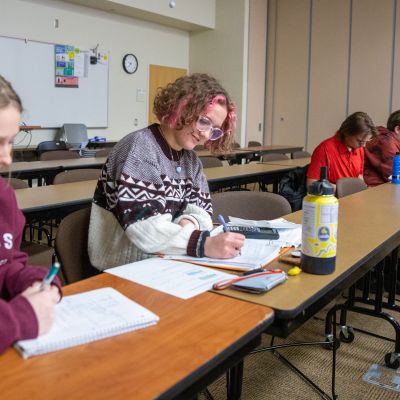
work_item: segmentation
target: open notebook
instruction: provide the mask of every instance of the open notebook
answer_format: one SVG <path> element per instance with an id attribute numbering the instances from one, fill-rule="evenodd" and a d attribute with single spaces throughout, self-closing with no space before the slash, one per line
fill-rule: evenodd
<path id="1" fill-rule="evenodd" d="M 56 316 L 54 325 L 49 332 L 34 339 L 16 341 L 15 347 L 21 354 L 25 358 L 71 347 L 150 326 L 158 323 L 159 317 L 140 305 L 131 300 L 112 288 L 108 287 L 64 297 L 56 307 Z"/>

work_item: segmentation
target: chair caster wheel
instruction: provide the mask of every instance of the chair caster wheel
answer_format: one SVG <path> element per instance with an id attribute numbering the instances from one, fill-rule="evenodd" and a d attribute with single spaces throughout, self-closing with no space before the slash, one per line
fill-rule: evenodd
<path id="1" fill-rule="evenodd" d="M 350 326 L 342 326 L 339 335 L 340 341 L 345 343 L 349 343 L 353 342 L 355 337 L 353 328 Z"/>
<path id="2" fill-rule="evenodd" d="M 400 366 L 400 354 L 398 353 L 387 353 L 385 356 L 385 365 L 389 368 L 394 369 L 398 369 Z"/>
<path id="3" fill-rule="evenodd" d="M 336 351 L 340 346 L 340 341 L 338 338 L 332 339 L 334 338 L 330 335 L 328 335 L 326 339 L 329 340 L 329 343 L 326 343 L 322 345 L 324 349 L 332 351 L 334 347 L 332 346 L 335 346 Z"/>

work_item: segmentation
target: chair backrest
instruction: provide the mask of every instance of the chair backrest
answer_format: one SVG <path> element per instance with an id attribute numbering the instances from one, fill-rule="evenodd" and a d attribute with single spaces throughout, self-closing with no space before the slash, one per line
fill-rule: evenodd
<path id="1" fill-rule="evenodd" d="M 292 212 L 289 202 L 283 197 L 277 194 L 266 192 L 240 191 L 231 191 L 227 192 L 217 193 L 211 195 L 213 207 L 213 218 L 214 222 L 218 222 L 217 216 L 220 214 L 227 217 L 232 216 L 247 219 L 259 220 L 268 219 L 274 219 L 290 213 Z"/>
<path id="2" fill-rule="evenodd" d="M 95 275 L 100 272 L 92 266 L 90 262 L 87 249 L 88 245 L 88 232 L 90 217 L 90 208 L 86 208 L 74 212 L 65 217 L 61 222 L 58 228 L 55 241 L 55 249 L 57 257 L 61 265 L 61 269 L 66 282 L 68 284 L 84 279 L 90 276 Z"/>
<path id="3" fill-rule="evenodd" d="M 223 165 L 222 161 L 215 157 L 211 156 L 204 156 L 200 157 L 199 157 L 202 163 L 203 167 L 203 168 L 207 168 L 218 167 L 223 166 Z"/>
<path id="4" fill-rule="evenodd" d="M 39 143 L 36 150 L 39 156 L 43 153 L 46 152 L 50 151 L 67 150 L 67 146 L 65 142 L 63 141 L 44 141 Z"/>
<path id="5" fill-rule="evenodd" d="M 54 178 L 53 184 L 58 184 L 83 181 L 98 179 L 100 175 L 101 171 L 100 169 L 87 169 L 83 168 L 81 169 L 77 169 L 65 171 L 58 173 Z"/>
<path id="6" fill-rule="evenodd" d="M 248 147 L 253 147 L 262 146 L 262 144 L 260 142 L 256 141 L 249 141 L 248 143 Z"/>
<path id="7" fill-rule="evenodd" d="M 195 151 L 203 150 L 205 149 L 204 145 L 196 145 L 194 148 Z"/>
<path id="8" fill-rule="evenodd" d="M 294 159 L 304 158 L 311 157 L 311 154 L 309 152 L 305 151 L 295 151 L 297 152 L 293 152 L 292 157 Z"/>
<path id="9" fill-rule="evenodd" d="M 109 154 L 113 148 L 114 147 L 107 147 L 97 151 L 95 155 L 95 157 L 108 157 Z"/>
<path id="10" fill-rule="evenodd" d="M 240 148 L 240 144 L 235 141 L 234 143 L 233 141 L 232 147 L 233 149 Z"/>
<path id="11" fill-rule="evenodd" d="M 337 180 L 336 185 L 336 189 L 337 197 L 339 198 L 356 193 L 360 191 L 366 190 L 368 187 L 366 183 L 361 179 L 357 178 L 347 177 L 349 178 L 341 178 Z"/>
<path id="12" fill-rule="evenodd" d="M 80 158 L 79 154 L 77 152 L 65 150 L 61 150 L 57 151 L 47 151 L 43 153 L 39 156 L 40 161 L 57 160 L 72 159 L 76 159 Z"/>
<path id="13" fill-rule="evenodd" d="M 285 154 L 279 153 L 269 153 L 271 154 L 266 154 L 262 156 L 262 162 L 271 161 L 281 160 L 285 160 L 289 159 Z"/>
<path id="14" fill-rule="evenodd" d="M 7 179 L 8 184 L 14 189 L 21 189 L 28 188 L 29 186 L 29 184 L 25 181 L 21 179 L 15 178 L 9 178 L 11 179 Z"/>

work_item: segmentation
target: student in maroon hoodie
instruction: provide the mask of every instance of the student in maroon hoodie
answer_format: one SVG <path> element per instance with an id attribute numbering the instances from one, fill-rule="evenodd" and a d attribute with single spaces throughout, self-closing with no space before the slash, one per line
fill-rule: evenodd
<path id="1" fill-rule="evenodd" d="M 54 316 L 54 307 L 60 298 L 60 285 L 58 280 L 52 281 L 56 284 L 46 289 L 40 290 L 40 282 L 49 270 L 45 268 L 27 266 L 27 255 L 20 250 L 21 238 L 25 220 L 17 205 L 13 189 L 8 185 L 6 180 L 0 177 L 0 353 L 2 353 L 17 340 L 33 338 L 46 332 L 50 329 Z M 0 167 L 9 166 L 12 160 L 11 155 L 12 144 L 15 136 L 19 130 L 19 124 L 22 107 L 21 101 L 10 84 L 0 74 Z"/>
<path id="2" fill-rule="evenodd" d="M 400 110 L 396 110 L 390 115 L 387 122 L 387 128 L 383 127 L 378 127 L 379 135 L 367 144 L 365 151 L 364 179 L 368 186 L 376 186 L 389 181 L 389 177 L 392 173 L 393 156 L 400 151 Z"/>

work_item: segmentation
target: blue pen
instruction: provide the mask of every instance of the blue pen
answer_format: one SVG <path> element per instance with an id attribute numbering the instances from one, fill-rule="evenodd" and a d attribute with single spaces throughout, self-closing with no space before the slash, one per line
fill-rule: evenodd
<path id="1" fill-rule="evenodd" d="M 223 227 L 223 231 L 226 232 L 228 232 L 228 228 L 223 216 L 220 213 L 218 216 L 218 219 Z"/>
<path id="2" fill-rule="evenodd" d="M 60 268 L 60 264 L 59 262 L 55 262 L 51 267 L 49 270 L 48 274 L 43 278 L 41 285 L 41 290 L 43 290 L 50 285 L 53 280 L 57 274 Z"/>

